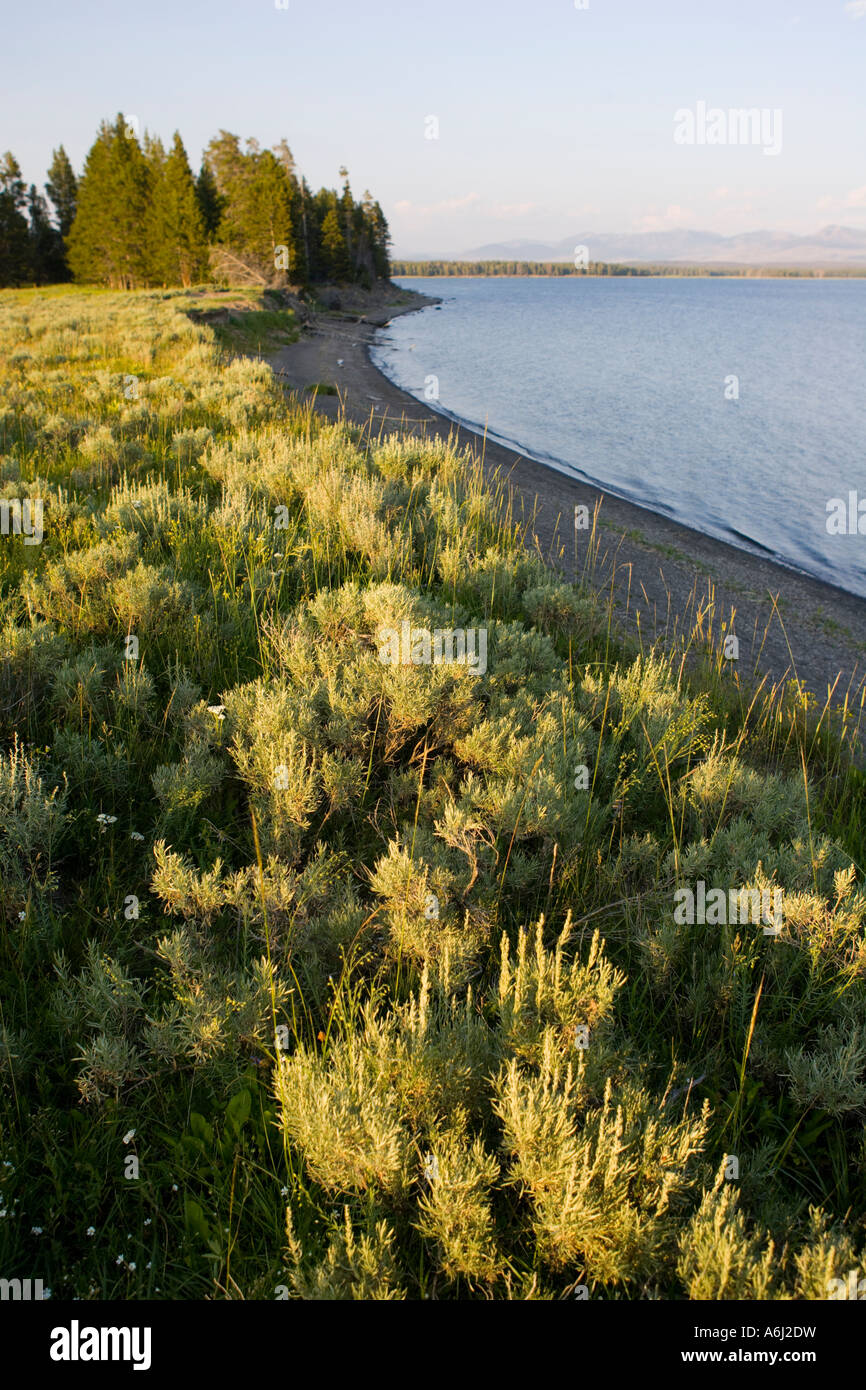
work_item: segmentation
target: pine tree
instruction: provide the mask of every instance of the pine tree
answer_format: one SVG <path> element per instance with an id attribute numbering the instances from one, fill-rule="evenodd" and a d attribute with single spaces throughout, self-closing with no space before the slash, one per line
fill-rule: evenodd
<path id="1" fill-rule="evenodd" d="M 213 172 L 206 162 L 202 162 L 195 187 L 196 195 L 205 235 L 209 241 L 214 239 L 217 235 L 222 215 L 223 204 Z"/>
<path id="2" fill-rule="evenodd" d="M 46 201 L 38 192 L 35 185 L 30 185 L 27 201 L 29 223 L 30 264 L 33 278 L 39 284 L 56 283 L 66 278 L 66 266 L 62 240 L 59 231 L 52 226 Z"/>
<path id="3" fill-rule="evenodd" d="M 152 137 L 145 131 L 142 150 L 148 171 L 149 198 L 145 222 L 146 283 L 167 285 L 174 282 L 171 277 L 170 221 L 165 194 L 165 150 L 160 139 Z"/>
<path id="4" fill-rule="evenodd" d="M 53 206 L 52 243 L 47 252 L 48 278 L 51 283 L 65 282 L 71 278 L 65 243 L 74 220 L 76 211 L 78 181 L 63 145 L 52 151 L 52 161 L 47 172 L 44 188 Z M 31 240 L 33 236 L 33 213 L 31 209 Z"/>
<path id="5" fill-rule="evenodd" d="M 204 164 L 208 167 L 218 194 L 225 201 L 238 195 L 238 186 L 245 176 L 246 168 L 245 158 L 240 148 L 240 138 L 236 135 L 221 129 L 218 136 L 212 138 L 207 147 L 204 157 Z"/>
<path id="6" fill-rule="evenodd" d="M 300 224 L 306 270 L 306 278 L 312 282 L 320 277 L 320 262 L 318 238 L 318 225 L 314 197 L 306 179 L 302 177 L 300 184 Z"/>
<path id="7" fill-rule="evenodd" d="M 379 202 L 375 201 L 372 207 L 371 223 L 374 266 L 377 277 L 383 279 L 388 279 L 390 275 L 390 260 L 389 251 L 391 240 L 388 224 Z"/>
<path id="8" fill-rule="evenodd" d="M 344 181 L 342 195 L 339 202 L 342 229 L 345 240 L 350 268 L 355 269 L 355 243 L 353 222 L 355 207 L 350 188 L 347 169 L 341 165 L 339 172 Z"/>
<path id="9" fill-rule="evenodd" d="M 303 285 L 309 280 L 309 265 L 307 248 L 306 217 L 305 203 L 302 188 L 298 181 L 294 180 L 290 188 L 290 201 L 291 249 L 290 272 L 291 279 L 294 284 Z"/>
<path id="10" fill-rule="evenodd" d="M 296 180 L 296 168 L 294 156 L 284 136 L 273 147 L 273 154 L 284 169 L 290 181 Z"/>
<path id="11" fill-rule="evenodd" d="M 152 192 L 148 221 L 148 270 L 151 281 L 158 284 L 190 286 L 205 276 L 208 257 L 205 231 L 192 174 L 181 137 L 175 132 L 171 151 L 166 155 L 156 142 L 150 159 Z"/>
<path id="12" fill-rule="evenodd" d="M 209 143 L 203 156 L 203 170 L 205 166 L 219 202 L 219 219 L 214 239 L 229 251 L 234 261 L 243 263 L 244 238 L 241 209 L 247 200 L 246 186 L 249 180 L 249 163 L 240 148 L 240 138 L 235 134 L 222 130 Z"/>
<path id="13" fill-rule="evenodd" d="M 76 279 L 122 287 L 156 284 L 189 286 L 207 274 L 210 242 L 221 247 L 219 273 L 268 283 L 301 284 L 322 279 L 368 283 L 389 274 L 387 225 L 380 207 L 367 192 L 358 204 L 353 199 L 347 171 L 341 167 L 342 191 L 322 188 L 315 196 L 297 172 L 294 157 L 285 138 L 268 150 L 222 129 L 206 148 L 198 178 L 194 178 L 179 132 L 167 154 L 159 139 L 145 134 L 140 145 L 119 115 L 115 123 L 103 122 L 89 154 L 79 183 L 62 146 L 55 151 L 45 187 L 54 205 L 57 228 L 65 235 L 69 265 Z M 44 274 L 49 252 L 41 200 L 34 192 L 31 199 L 33 228 L 27 242 Z M 23 184 L 16 197 L 6 196 L 5 217 L 12 225 L 15 208 L 23 214 Z M 62 278 L 64 269 L 59 257 L 52 261 L 51 278 Z"/>
<path id="14" fill-rule="evenodd" d="M 166 163 L 166 181 L 171 199 L 171 205 L 177 229 L 176 241 L 180 282 L 185 287 L 205 278 L 208 266 L 207 232 L 199 205 L 194 181 L 185 148 L 179 133 L 175 132 L 172 148 Z"/>
<path id="15" fill-rule="evenodd" d="M 149 195 L 144 227 L 145 241 L 145 283 L 168 285 L 171 281 L 170 267 L 171 255 L 169 243 L 170 230 L 164 195 L 164 185 L 166 156 L 164 147 L 160 139 L 145 132 L 142 144 L 142 151 L 148 172 Z"/>
<path id="16" fill-rule="evenodd" d="M 305 222 L 304 194 L 296 172 L 295 161 L 287 142 L 284 137 L 273 148 L 273 152 L 286 174 L 289 187 L 289 209 L 290 217 L 289 248 L 290 252 L 289 275 L 294 284 L 304 284 L 309 278 L 309 261 Z"/>
<path id="17" fill-rule="evenodd" d="M 373 197 L 367 189 L 361 203 L 355 205 L 354 218 L 356 245 L 356 272 L 369 289 L 379 274 L 376 261 L 375 248 L 376 233 Z"/>
<path id="18" fill-rule="evenodd" d="M 345 238 L 341 229 L 340 220 L 334 196 L 334 203 L 325 214 L 321 230 L 321 244 L 325 273 L 329 279 L 338 282 L 347 280 L 349 276 L 349 259 Z"/>
<path id="19" fill-rule="evenodd" d="M 285 271 L 291 272 L 292 227 L 291 222 L 291 193 L 289 181 L 285 170 L 271 151 L 264 151 L 256 154 L 256 165 L 252 186 L 252 196 L 248 214 L 248 235 L 250 248 L 258 261 L 269 270 L 269 279 L 275 272 L 275 247 L 285 246 L 289 254 L 289 264 L 279 278 L 289 279 Z"/>
<path id="20" fill-rule="evenodd" d="M 47 177 L 44 187 L 54 208 L 56 224 L 62 237 L 67 237 L 75 217 L 77 196 L 78 181 L 62 144 L 52 154 L 52 162 L 47 172 Z"/>
<path id="21" fill-rule="evenodd" d="M 13 154 L 7 150 L 0 161 L 0 286 L 15 286 L 25 283 L 31 275 L 31 252 L 28 223 L 23 211 L 26 201 L 25 185 L 21 177 L 21 170 Z"/>
<path id="22" fill-rule="evenodd" d="M 105 121 L 88 155 L 79 189 L 76 216 L 68 238 L 68 258 L 76 280 L 106 284 L 116 288 L 134 288 L 148 283 L 148 265 L 147 227 L 151 180 L 148 164 L 135 136 L 130 133 L 121 113 L 113 126 Z"/>
<path id="23" fill-rule="evenodd" d="M 223 131 L 210 143 L 205 154 L 224 202 L 219 238 L 238 258 L 253 268 L 264 280 L 287 279 L 286 271 L 292 273 L 291 254 L 293 245 L 290 178 L 284 163 L 271 151 L 262 151 L 257 141 L 249 139 L 242 153 L 238 136 Z M 280 245 L 288 248 L 288 267 L 277 267 L 277 249 Z"/>

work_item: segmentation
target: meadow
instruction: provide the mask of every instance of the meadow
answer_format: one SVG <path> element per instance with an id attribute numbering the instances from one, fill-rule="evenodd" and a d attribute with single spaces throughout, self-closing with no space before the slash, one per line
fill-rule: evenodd
<path id="1" fill-rule="evenodd" d="M 280 388 L 265 361 L 243 355 L 293 325 L 260 301 L 217 329 L 194 315 L 221 302 L 193 292 L 62 290 L 0 292 L 0 498 L 43 501 L 43 541 L 0 535 L 0 1275 L 41 1278 L 57 1299 L 820 1299 L 863 1260 L 866 1195 L 866 896 L 863 886 L 862 698 L 831 711 L 794 684 L 753 691 L 731 674 L 718 619 L 649 651 L 624 638 L 593 578 L 591 540 L 577 583 L 547 569 L 471 452 L 328 421 Z M 676 893 L 698 886 L 784 895 L 784 922 L 682 923 Z M 486 669 L 455 661 L 383 661 L 379 634 L 484 629 Z"/>

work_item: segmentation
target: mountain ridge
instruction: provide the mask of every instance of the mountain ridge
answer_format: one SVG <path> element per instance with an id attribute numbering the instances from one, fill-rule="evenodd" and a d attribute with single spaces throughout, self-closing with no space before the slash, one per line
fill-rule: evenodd
<path id="1" fill-rule="evenodd" d="M 629 263 L 658 262 L 704 264 L 832 265 L 866 265 L 866 231 L 837 224 L 828 224 L 814 233 L 798 235 L 765 229 L 728 236 L 695 229 L 681 229 L 659 232 L 615 233 L 583 232 L 555 241 L 524 238 L 488 243 L 460 253 L 394 254 L 394 260 L 433 260 L 456 261 L 500 260 L 573 261 L 576 247 L 585 247 L 591 261 Z"/>

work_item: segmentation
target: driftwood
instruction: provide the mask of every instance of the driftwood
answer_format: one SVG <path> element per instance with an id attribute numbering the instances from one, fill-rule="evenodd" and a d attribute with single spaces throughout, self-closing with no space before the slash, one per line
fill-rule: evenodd
<path id="1" fill-rule="evenodd" d="M 290 283 L 285 272 L 271 267 L 267 272 L 256 258 L 237 255 L 221 244 L 210 248 L 210 267 L 212 275 L 217 279 L 226 280 L 233 285 L 255 285 L 267 288 L 284 288 Z"/>

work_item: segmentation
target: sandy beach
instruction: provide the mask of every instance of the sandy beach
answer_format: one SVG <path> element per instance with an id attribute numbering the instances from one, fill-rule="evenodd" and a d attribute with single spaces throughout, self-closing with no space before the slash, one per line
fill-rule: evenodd
<path id="1" fill-rule="evenodd" d="M 585 504 L 591 516 L 600 501 L 598 547 L 592 580 L 601 592 L 613 593 L 620 621 L 647 645 L 660 636 L 689 631 L 699 622 L 718 639 L 723 624 L 739 638 L 738 674 L 742 682 L 765 678 L 776 683 L 797 678 L 823 703 L 832 689 L 834 705 L 860 688 L 866 668 L 866 603 L 835 587 L 709 537 L 509 449 L 448 418 L 394 386 L 370 361 L 369 350 L 377 329 L 398 315 L 434 305 L 437 300 L 394 286 L 368 297 L 358 290 L 333 296 L 326 311 L 309 312 L 299 340 L 267 358 L 285 386 L 310 398 L 310 387 L 332 386 L 337 394 L 316 394 L 316 409 L 335 419 L 340 413 L 376 434 L 393 430 L 453 440 L 461 447 L 469 446 L 482 458 L 486 476 L 507 479 L 516 517 L 529 523 L 527 539 L 549 563 L 571 576 L 585 563 L 588 533 L 580 533 L 575 556 L 574 508 Z"/>

